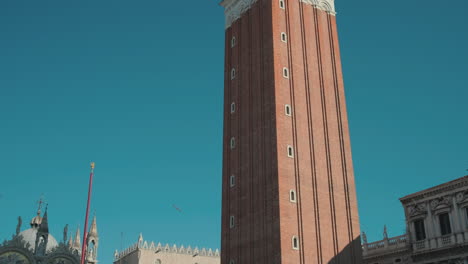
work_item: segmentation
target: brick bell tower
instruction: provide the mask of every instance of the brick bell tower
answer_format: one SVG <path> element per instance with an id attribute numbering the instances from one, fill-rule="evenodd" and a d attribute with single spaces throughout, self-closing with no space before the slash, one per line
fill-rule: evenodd
<path id="1" fill-rule="evenodd" d="M 221 4 L 225 9 L 226 22 L 225 41 L 225 79 L 223 161 L 222 241 L 222 264 L 361 264 L 360 231 L 347 116 L 334 5 L 334 0 L 224 0 Z"/>

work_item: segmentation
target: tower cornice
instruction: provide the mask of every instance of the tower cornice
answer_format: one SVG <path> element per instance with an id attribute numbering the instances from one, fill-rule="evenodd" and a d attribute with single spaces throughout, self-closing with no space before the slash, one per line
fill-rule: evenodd
<path id="1" fill-rule="evenodd" d="M 258 1 L 256 0 L 224 0 L 219 4 L 225 8 L 225 15 L 226 29 L 230 27 L 232 24 L 234 22 L 240 18 L 242 14 L 249 10 L 254 3 Z"/>
<path id="2" fill-rule="evenodd" d="M 237 20 L 242 16 L 242 14 L 249 10 L 253 4 L 257 2 L 257 0 L 224 0 L 219 4 L 225 8 L 225 25 L 226 29 L 228 28 Z M 290 0 L 293 1 L 299 1 L 305 4 L 311 5 L 318 9 L 322 10 L 332 15 L 336 15 L 335 9 L 334 0 Z"/>
<path id="3" fill-rule="evenodd" d="M 336 15 L 335 9 L 334 0 L 300 0 L 300 2 L 311 5 L 318 9 L 322 10 L 332 15 Z"/>

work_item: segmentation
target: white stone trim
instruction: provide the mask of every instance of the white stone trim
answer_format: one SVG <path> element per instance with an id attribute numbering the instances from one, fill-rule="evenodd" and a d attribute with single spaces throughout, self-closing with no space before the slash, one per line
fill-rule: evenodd
<path id="1" fill-rule="evenodd" d="M 280 37 L 282 42 L 287 43 L 288 38 L 286 33 L 285 32 L 281 32 L 281 36 Z"/>
<path id="2" fill-rule="evenodd" d="M 284 10 L 286 6 L 285 1 L 286 0 L 279 0 L 279 7 Z"/>
<path id="3" fill-rule="evenodd" d="M 295 250 L 299 250 L 299 240 L 297 236 L 293 236 L 292 239 L 292 248 Z"/>
<path id="4" fill-rule="evenodd" d="M 233 149 L 235 148 L 236 144 L 236 142 L 235 137 L 231 137 L 230 142 L 230 148 Z"/>
<path id="5" fill-rule="evenodd" d="M 294 150 L 293 146 L 289 145 L 287 147 L 287 154 L 289 158 L 294 158 Z"/>
<path id="6" fill-rule="evenodd" d="M 253 4 L 257 2 L 257 0 L 224 0 L 219 4 L 225 8 L 225 29 L 229 28 L 234 22 L 240 18 L 242 14 L 249 10 Z M 334 0 L 298 0 L 301 2 L 312 5 L 316 8 L 327 12 L 332 15 L 336 15 L 335 9 Z"/>
<path id="7" fill-rule="evenodd" d="M 240 18 L 242 14 L 249 10 L 254 3 L 258 1 L 256 0 L 225 0 L 219 4 L 225 8 L 225 17 L 226 29 L 230 27 L 233 23 L 234 22 Z"/>
<path id="8" fill-rule="evenodd" d="M 234 80 L 236 77 L 236 70 L 237 69 L 233 68 L 231 70 L 231 76 L 230 74 L 231 80 Z"/>
<path id="9" fill-rule="evenodd" d="M 233 36 L 231 40 L 231 48 L 234 48 L 236 46 L 237 40 L 235 36 Z"/>
<path id="10" fill-rule="evenodd" d="M 334 0 L 300 0 L 300 2 L 307 4 L 312 5 L 316 8 L 324 11 L 332 15 L 336 15 L 335 9 Z"/>
<path id="11" fill-rule="evenodd" d="M 283 72 L 282 70 L 283 76 L 284 78 L 289 79 L 289 69 L 287 67 L 283 67 Z"/>
<path id="12" fill-rule="evenodd" d="M 235 175 L 231 175 L 230 178 L 230 186 L 231 188 L 235 186 Z"/>
<path id="13" fill-rule="evenodd" d="M 165 252 L 169 253 L 176 254 L 192 255 L 197 252 L 199 256 L 207 257 L 220 258 L 220 251 L 217 249 L 213 250 L 210 248 L 202 248 L 200 251 L 197 246 L 193 251 L 190 245 L 186 249 L 182 244 L 179 248 L 177 245 L 173 245 L 171 249 L 169 244 L 162 245 L 161 243 L 155 244 L 154 242 L 148 243 L 148 241 L 139 241 L 134 244 L 128 248 L 120 252 L 116 250 L 114 256 L 114 260 L 118 261 L 131 255 L 135 252 L 140 251 L 152 252 L 154 253 Z"/>
<path id="14" fill-rule="evenodd" d="M 235 227 L 235 218 L 232 214 L 230 217 L 230 227 L 231 229 Z"/>
<path id="15" fill-rule="evenodd" d="M 292 116 L 292 109 L 291 105 L 287 104 L 285 106 L 285 115 L 288 116 Z"/>
<path id="16" fill-rule="evenodd" d="M 297 203 L 297 194 L 295 190 L 290 190 L 289 195 L 290 202 L 295 203 Z"/>

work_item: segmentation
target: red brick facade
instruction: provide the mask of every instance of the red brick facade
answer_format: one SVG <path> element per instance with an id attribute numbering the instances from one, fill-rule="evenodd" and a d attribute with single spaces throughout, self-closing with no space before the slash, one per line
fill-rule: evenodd
<path id="1" fill-rule="evenodd" d="M 221 264 L 277 264 L 362 263 L 359 223 L 348 126 L 335 16 L 298 0 L 285 0 L 285 9 L 281 8 L 278 0 L 258 0 L 226 29 L 223 171 L 222 235 Z M 292 115 L 285 114 L 285 105 L 291 105 Z M 291 202 L 290 191 L 295 191 L 296 202 Z M 293 249 L 293 237 L 297 237 L 298 249 Z M 283 67 L 288 70 L 289 76 L 284 78 Z M 292 157 L 288 156 L 288 146 L 292 147 Z M 282 31 L 286 34 L 287 41 L 281 39 Z"/>

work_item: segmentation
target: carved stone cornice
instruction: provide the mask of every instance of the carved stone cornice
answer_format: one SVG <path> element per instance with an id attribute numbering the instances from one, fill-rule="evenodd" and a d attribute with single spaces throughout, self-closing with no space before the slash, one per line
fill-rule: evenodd
<path id="1" fill-rule="evenodd" d="M 224 0 L 221 4 L 225 9 L 225 25 L 226 29 L 230 27 L 232 24 L 234 22 L 240 18 L 242 14 L 249 10 L 254 3 L 258 1 L 256 0 Z"/>
<path id="2" fill-rule="evenodd" d="M 78 252 L 75 250 L 70 249 L 68 246 L 62 243 L 58 246 L 56 247 L 51 250 L 48 255 L 52 256 L 56 255 L 60 255 L 61 256 L 65 255 L 71 258 L 74 258 L 79 259 L 80 256 Z"/>
<path id="3" fill-rule="evenodd" d="M 154 242 L 148 243 L 148 241 L 139 240 L 139 241 L 128 248 L 120 252 L 115 251 L 114 256 L 114 260 L 117 261 L 135 252 L 139 254 L 143 251 L 148 251 L 157 253 L 162 252 L 177 254 L 191 255 L 195 255 L 204 257 L 208 257 L 219 258 L 220 256 L 220 251 L 217 249 L 213 250 L 210 248 L 203 248 L 199 249 L 198 247 L 192 248 L 191 246 L 185 247 L 183 245 L 179 247 L 176 245 L 171 246 L 168 244 L 162 245 L 161 243 L 155 244 Z"/>
<path id="4" fill-rule="evenodd" d="M 445 193 L 455 192 L 458 189 L 466 189 L 468 186 L 468 175 L 460 178 L 440 185 L 406 196 L 400 199 L 401 203 L 404 205 L 412 204 L 416 201 L 427 200 L 425 199 L 430 199 L 435 196 L 443 195 Z"/>
<path id="5" fill-rule="evenodd" d="M 431 262 L 436 259 L 442 259 L 454 261 L 456 257 L 467 256 L 465 255 L 468 249 L 468 245 L 464 244 L 466 245 L 461 245 L 457 246 L 447 247 L 439 249 L 432 250 L 419 252 L 413 252 L 412 257 L 413 262 L 416 263 L 427 263 Z M 455 263 L 457 262 L 453 262 L 451 263 Z M 447 262 L 450 263 L 452 262 Z"/>
<path id="6" fill-rule="evenodd" d="M 430 201 L 430 207 L 432 211 L 434 211 L 445 208 L 450 208 L 452 205 L 452 197 L 450 196 L 442 196 L 444 197 L 439 197 Z"/>
<path id="7" fill-rule="evenodd" d="M 427 214 L 427 208 L 425 203 L 419 203 L 421 204 L 416 204 L 407 206 L 407 210 L 408 216 L 412 218 L 418 216 Z"/>
<path id="8" fill-rule="evenodd" d="M 257 0 L 224 0 L 219 4 L 225 8 L 225 25 L 226 29 L 228 28 L 237 20 L 242 16 L 242 14 L 249 10 L 253 4 L 257 2 Z M 291 1 L 299 1 L 305 4 L 311 5 L 318 9 L 322 10 L 330 14 L 335 15 L 335 9 L 334 0 L 288 0 Z"/>
<path id="9" fill-rule="evenodd" d="M 468 191 L 464 191 L 466 192 L 461 192 L 457 193 L 455 197 L 456 197 L 456 202 L 459 204 L 468 203 Z"/>
<path id="10" fill-rule="evenodd" d="M 336 15 L 335 9 L 334 0 L 300 0 L 300 2 L 304 2 L 303 3 L 312 5 L 316 8 L 324 11 L 330 14 L 335 15 Z"/>

